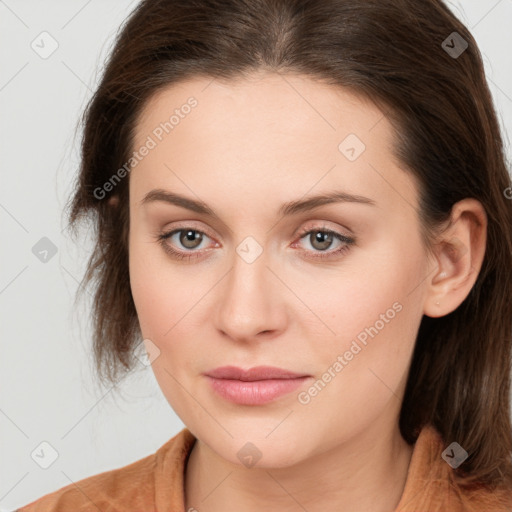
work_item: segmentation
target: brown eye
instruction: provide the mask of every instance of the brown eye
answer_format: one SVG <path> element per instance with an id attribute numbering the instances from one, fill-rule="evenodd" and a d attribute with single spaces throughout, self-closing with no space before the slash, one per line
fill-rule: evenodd
<path id="1" fill-rule="evenodd" d="M 327 249 L 331 246 L 333 239 L 333 234 L 329 232 L 325 231 L 312 231 L 309 236 L 310 244 L 316 249 L 323 251 Z"/>
<path id="2" fill-rule="evenodd" d="M 189 227 L 178 229 L 158 234 L 156 238 L 166 253 L 170 255 L 174 259 L 187 261 L 199 258 L 207 251 L 200 251 L 199 247 L 205 239 L 212 239 L 207 234 L 200 230 Z"/>
<path id="3" fill-rule="evenodd" d="M 196 230 L 190 229 L 185 230 L 181 230 L 176 232 L 181 233 L 179 236 L 179 241 L 182 246 L 189 249 L 193 249 L 197 248 L 200 244 L 203 238 L 202 233 Z"/>
<path id="4" fill-rule="evenodd" d="M 303 240 L 312 247 L 303 251 L 308 257 L 314 259 L 320 259 L 335 258 L 340 255 L 349 250 L 350 246 L 355 244 L 355 238 L 349 237 L 325 227 L 318 227 L 316 228 L 303 230 L 299 236 L 299 240 Z M 338 243 L 338 247 L 332 248 L 334 238 Z M 293 248 L 299 244 L 292 244 Z"/>

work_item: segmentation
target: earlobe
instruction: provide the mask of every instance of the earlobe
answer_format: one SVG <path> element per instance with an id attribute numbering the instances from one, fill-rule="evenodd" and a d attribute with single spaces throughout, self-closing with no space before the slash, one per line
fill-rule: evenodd
<path id="1" fill-rule="evenodd" d="M 449 226 L 439 237 L 435 245 L 435 255 L 437 262 L 437 270 L 428 283 L 424 306 L 424 314 L 433 318 L 447 315 L 456 309 L 467 297 L 476 281 L 481 268 L 485 252 L 487 221 L 485 211 L 481 203 L 474 199 L 469 198 L 456 203 L 453 208 Z"/>

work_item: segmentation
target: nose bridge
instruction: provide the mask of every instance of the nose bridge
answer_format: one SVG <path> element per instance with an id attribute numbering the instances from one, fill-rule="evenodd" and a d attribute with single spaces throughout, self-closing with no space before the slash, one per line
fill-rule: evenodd
<path id="1" fill-rule="evenodd" d="M 268 255 L 261 244 L 253 236 L 247 236 L 235 248 L 232 267 L 227 276 L 217 309 L 217 327 L 234 338 L 249 338 L 263 331 L 274 330 L 277 326 L 276 320 L 278 315 L 277 304 L 277 290 L 272 282 L 275 278 L 267 266 L 269 265 Z"/>

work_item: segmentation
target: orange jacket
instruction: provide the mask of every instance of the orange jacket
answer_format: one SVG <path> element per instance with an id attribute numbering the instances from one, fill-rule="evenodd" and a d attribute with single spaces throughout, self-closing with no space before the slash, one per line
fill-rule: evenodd
<path id="1" fill-rule="evenodd" d="M 20 508 L 16 512 L 185 512 L 184 497 L 184 470 L 187 458 L 196 439 L 188 429 L 184 428 L 152 454 L 126 466 L 88 477 L 44 496 Z M 446 447 L 435 429 L 430 425 L 422 429 L 414 448 L 403 493 L 395 512 L 512 512 L 512 493 L 502 496 L 483 489 L 466 493 L 456 485 L 451 466 L 440 456 Z"/>

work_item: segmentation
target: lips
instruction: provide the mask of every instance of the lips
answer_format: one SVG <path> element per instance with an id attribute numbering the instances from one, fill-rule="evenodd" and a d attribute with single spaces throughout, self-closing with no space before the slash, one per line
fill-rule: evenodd
<path id="1" fill-rule="evenodd" d="M 254 367 L 247 370 L 232 366 L 224 366 L 208 372 L 205 375 L 213 391 L 226 400 L 241 405 L 261 405 L 272 401 L 295 390 L 311 377 L 310 375 L 302 374 L 279 368 L 267 366 Z"/>
<path id="2" fill-rule="evenodd" d="M 226 379 L 248 381 L 266 380 L 273 379 L 290 379 L 303 377 L 307 377 L 307 374 L 302 374 L 275 367 L 267 366 L 258 366 L 246 370 L 233 366 L 223 366 L 225 367 L 220 367 L 206 373 L 208 376 L 220 379 Z"/>

